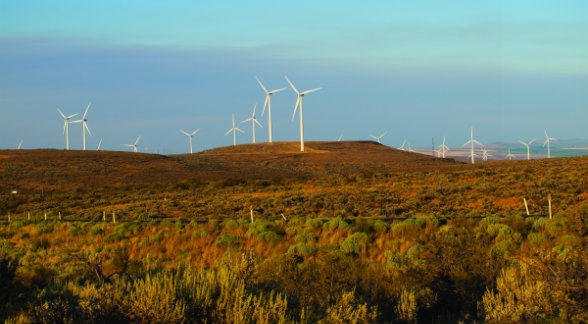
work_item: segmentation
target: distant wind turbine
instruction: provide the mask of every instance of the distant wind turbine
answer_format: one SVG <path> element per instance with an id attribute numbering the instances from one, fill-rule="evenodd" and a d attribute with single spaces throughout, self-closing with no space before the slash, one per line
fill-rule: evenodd
<path id="1" fill-rule="evenodd" d="M 337 141 L 340 142 L 342 140 L 342 136 L 344 135 L 340 135 Z"/>
<path id="2" fill-rule="evenodd" d="M 190 153 L 191 154 L 193 153 L 192 146 L 192 138 L 200 129 L 200 128 L 190 133 L 189 133 L 183 130 L 180 130 L 180 132 L 189 137 Z"/>
<path id="3" fill-rule="evenodd" d="M 550 145 L 551 141 L 555 141 L 557 139 L 553 138 L 550 138 L 546 130 L 545 129 L 545 133 L 546 139 L 543 145 L 544 148 L 546 144 L 547 145 L 548 151 L 548 158 L 552 157 L 551 156 L 550 151 Z"/>
<path id="4" fill-rule="evenodd" d="M 232 128 L 228 130 L 225 134 L 225 136 L 232 132 L 233 132 L 233 146 L 236 146 L 236 131 L 238 131 L 242 133 L 244 133 L 245 132 L 240 129 L 235 127 L 234 113 L 232 116 Z"/>
<path id="5" fill-rule="evenodd" d="M 511 159 L 515 156 L 512 154 L 511 155 L 511 150 L 512 149 L 508 148 L 508 154 L 506 156 L 509 160 L 513 160 Z"/>
<path id="6" fill-rule="evenodd" d="M 269 142 L 272 143 L 273 142 L 272 137 L 272 128 L 271 107 L 271 97 L 274 93 L 285 90 L 287 88 L 286 87 L 270 91 L 269 92 L 257 77 L 255 78 L 263 90 L 266 94 L 266 98 L 264 104 L 262 112 L 262 116 L 263 116 L 267 105 L 268 109 L 268 124 L 269 138 Z"/>
<path id="7" fill-rule="evenodd" d="M 17 147 L 17 150 L 20 150 L 22 146 L 23 142 L 23 140 L 21 139 Z"/>
<path id="8" fill-rule="evenodd" d="M 242 121 L 241 123 L 244 123 L 250 121 L 252 122 L 252 135 L 253 143 L 256 143 L 255 134 L 255 126 L 256 124 L 260 127 L 262 128 L 262 126 L 255 117 L 255 113 L 257 104 L 255 104 L 253 110 L 251 117 L 247 119 Z"/>
<path id="9" fill-rule="evenodd" d="M 99 151 L 102 143 L 103 139 L 101 138 L 98 144 L 96 151 Z"/>
<path id="10" fill-rule="evenodd" d="M 404 150 L 405 150 L 406 140 L 407 139 L 404 139 L 402 145 L 397 149 Z"/>
<path id="11" fill-rule="evenodd" d="M 64 120 L 63 133 L 65 134 L 66 140 L 66 150 L 69 150 L 69 129 L 70 119 L 78 115 L 77 113 L 66 117 L 63 113 L 58 107 L 57 109 L 59 113 L 63 118 Z"/>
<path id="12" fill-rule="evenodd" d="M 285 76 L 286 79 L 292 88 L 297 94 L 298 95 L 293 115 L 292 120 L 293 122 L 298 106 L 300 106 L 300 137 L 301 151 L 304 151 L 304 137 L 303 114 L 303 99 L 304 95 L 320 90 L 322 87 L 300 92 L 296 89 L 290 80 Z"/>
<path id="13" fill-rule="evenodd" d="M 484 161 L 487 161 L 489 156 L 493 156 L 489 154 L 487 149 L 485 148 L 480 149 L 482 150 L 483 158 Z"/>
<path id="14" fill-rule="evenodd" d="M 408 144 L 407 147 L 408 145 L 407 151 L 412 152 L 417 152 L 415 150 L 411 148 L 411 144 L 409 142 Z"/>
<path id="15" fill-rule="evenodd" d="M 527 150 L 527 160 L 530 160 L 530 145 L 537 139 L 535 138 L 533 139 L 527 143 L 526 143 L 521 140 L 518 141 L 525 146 L 526 146 Z"/>
<path id="16" fill-rule="evenodd" d="M 133 143 L 135 144 L 124 144 L 125 146 L 132 147 L 134 152 L 136 153 L 138 152 L 137 145 L 141 137 L 142 136 L 138 136 L 135 142 Z"/>
<path id="17" fill-rule="evenodd" d="M 85 152 L 86 148 L 86 130 L 91 137 L 92 135 L 87 125 L 87 123 L 86 116 L 91 105 L 91 101 L 87 106 L 87 107 L 81 119 L 80 120 L 72 121 L 72 123 L 82 123 L 83 143 L 83 149 Z"/>
<path id="18" fill-rule="evenodd" d="M 470 155 L 472 164 L 476 163 L 475 162 L 475 153 L 474 148 L 475 150 L 475 144 L 482 146 L 482 144 L 478 141 L 474 139 L 473 130 L 473 126 L 471 129 L 471 137 L 463 146 L 470 144 L 471 144 L 471 150 Z"/>
<path id="19" fill-rule="evenodd" d="M 381 144 L 381 140 L 387 133 L 387 131 L 384 132 L 378 137 L 370 134 L 370 137 L 375 138 L 373 139 L 377 140 L 377 142 Z"/>
<path id="20" fill-rule="evenodd" d="M 438 152 L 440 153 L 442 158 L 446 158 L 445 153 L 450 150 L 449 149 L 445 144 L 445 137 L 444 135 L 442 144 L 438 146 Z"/>

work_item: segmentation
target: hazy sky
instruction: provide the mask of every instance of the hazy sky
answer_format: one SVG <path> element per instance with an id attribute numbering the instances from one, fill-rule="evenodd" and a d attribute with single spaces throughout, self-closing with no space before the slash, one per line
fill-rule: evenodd
<path id="1" fill-rule="evenodd" d="M 588 1 L 365 1 L 361 3 L 348 1 L 92 1 L 49 1 L 1 0 L 0 5 L 0 148 L 14 148 L 22 138 L 24 148 L 65 147 L 61 119 L 55 108 L 60 107 L 66 114 L 81 113 L 90 100 L 93 104 L 87 119 L 94 136 L 87 141 L 94 149 L 101 137 L 105 149 L 121 150 L 141 134 L 140 148 L 171 153 L 188 151 L 188 139 L 178 131 L 202 128 L 194 138 L 195 151 L 232 144 L 232 136 L 222 136 L 230 127 L 232 112 L 239 121 L 248 118 L 254 103 L 263 104 L 264 95 L 253 77 L 257 76 L 271 89 L 287 86 L 285 73 L 299 89 L 325 88 L 304 98 L 305 136 L 309 140 L 364 139 L 388 130 L 382 143 L 397 147 L 405 138 L 415 146 L 429 146 L 432 135 L 439 141 L 445 134 L 449 145 L 462 145 L 473 125 L 481 142 L 510 141 L 543 137 L 544 127 L 556 138 L 588 138 Z M 290 89 L 273 96 L 274 140 L 298 140 L 298 122 L 290 122 L 296 97 Z M 72 124 L 69 137 L 73 148 L 81 148 L 81 126 Z M 238 144 L 251 141 L 250 123 L 239 125 L 247 134 L 238 136 Z M 257 140 L 267 141 L 267 116 L 260 117 L 265 129 L 257 130 Z"/>

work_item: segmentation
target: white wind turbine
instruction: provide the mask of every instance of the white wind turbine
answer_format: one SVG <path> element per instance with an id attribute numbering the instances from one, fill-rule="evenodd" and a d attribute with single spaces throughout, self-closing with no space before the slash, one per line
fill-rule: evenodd
<path id="1" fill-rule="evenodd" d="M 482 150 L 483 158 L 484 161 L 487 161 L 489 156 L 493 156 L 489 154 L 487 149 L 485 148 L 480 149 Z"/>
<path id="2" fill-rule="evenodd" d="M 526 146 L 527 150 L 527 160 L 530 160 L 530 145 L 537 139 L 535 138 L 533 139 L 527 143 L 526 143 L 521 140 L 519 140 L 520 143 Z"/>
<path id="3" fill-rule="evenodd" d="M 548 151 L 548 158 L 550 158 L 551 157 L 550 152 L 550 145 L 551 141 L 557 140 L 554 138 L 550 138 L 546 130 L 545 129 L 546 140 L 543 145 L 544 148 L 546 144 L 547 145 Z"/>
<path id="4" fill-rule="evenodd" d="M 515 156 L 512 154 L 511 155 L 511 150 L 512 149 L 508 148 L 508 154 L 506 156 L 509 160 L 513 160 L 511 159 Z"/>
<path id="5" fill-rule="evenodd" d="M 340 135 L 337 141 L 340 142 L 342 140 L 342 136 L 344 135 Z"/>
<path id="6" fill-rule="evenodd" d="M 82 123 L 83 143 L 83 150 L 86 150 L 86 130 L 91 137 L 92 135 L 87 125 L 87 123 L 86 116 L 90 107 L 91 103 L 91 101 L 87 106 L 87 107 L 82 117 L 82 119 L 74 121 L 71 122 L 74 123 Z"/>
<path id="7" fill-rule="evenodd" d="M 298 106 L 300 106 L 300 137 L 301 151 L 304 151 L 304 138 L 303 115 L 303 99 L 304 95 L 320 90 L 322 87 L 300 92 L 296 89 L 290 80 L 285 76 L 286 79 L 292 88 L 297 94 L 298 95 L 293 115 L 292 120 L 294 119 Z"/>
<path id="8" fill-rule="evenodd" d="M 271 96 L 275 93 L 286 89 L 286 87 L 270 91 L 268 91 L 257 77 L 255 78 L 263 90 L 266 94 L 266 98 L 264 104 L 262 112 L 262 116 L 263 116 L 267 105 L 268 109 L 268 124 L 269 138 L 269 142 L 272 143 L 273 142 L 272 137 L 272 128 L 271 107 Z"/>
<path id="9" fill-rule="evenodd" d="M 262 129 L 262 126 L 255 117 L 255 113 L 257 104 L 255 104 L 254 107 L 251 117 L 247 119 L 242 121 L 241 123 L 244 123 L 250 121 L 252 122 L 252 129 L 253 139 L 253 143 L 256 143 L 255 134 L 255 128 L 256 122 Z M 271 134 L 270 137 L 271 139 Z"/>
<path id="10" fill-rule="evenodd" d="M 200 128 L 190 133 L 189 133 L 183 130 L 180 130 L 180 132 L 189 137 L 190 153 L 191 154 L 193 153 L 192 146 L 192 138 L 200 129 Z"/>
<path id="11" fill-rule="evenodd" d="M 232 116 L 232 128 L 228 130 L 225 134 L 225 136 L 232 132 L 233 132 L 233 146 L 236 146 L 236 131 L 238 131 L 242 133 L 244 133 L 245 132 L 240 129 L 235 127 L 234 114 Z"/>
<path id="12" fill-rule="evenodd" d="M 134 152 L 136 153 L 138 152 L 137 145 L 141 137 L 142 136 L 138 136 L 135 142 L 133 143 L 135 144 L 124 144 L 125 146 L 132 147 Z"/>
<path id="13" fill-rule="evenodd" d="M 402 145 L 397 149 L 401 150 L 405 150 L 406 140 L 407 139 L 404 139 Z"/>
<path id="14" fill-rule="evenodd" d="M 475 153 L 474 148 L 475 150 L 475 144 L 482 145 L 480 142 L 474 139 L 473 130 L 473 126 L 471 129 L 471 137 L 463 146 L 470 144 L 471 144 L 471 151 L 469 155 L 467 156 L 471 157 L 471 161 L 473 165 L 475 162 Z"/>
<path id="15" fill-rule="evenodd" d="M 57 109 L 58 111 L 63 118 L 64 120 L 63 133 L 65 134 L 66 140 L 66 150 L 69 150 L 69 129 L 70 119 L 78 115 L 77 113 L 66 117 L 63 113 L 58 107 Z"/>
<path id="16" fill-rule="evenodd" d="M 23 140 L 21 139 L 17 147 L 17 150 L 20 150 L 22 146 L 23 142 Z"/>
<path id="17" fill-rule="evenodd" d="M 381 140 L 387 133 L 387 131 L 384 132 L 378 137 L 370 134 L 370 137 L 374 138 L 377 142 L 381 144 Z"/>
<path id="18" fill-rule="evenodd" d="M 408 144 L 407 147 L 408 145 L 407 151 L 412 152 L 417 152 L 415 150 L 411 148 L 411 144 L 409 142 Z"/>
<path id="19" fill-rule="evenodd" d="M 445 153 L 450 150 L 449 149 L 445 144 L 445 137 L 444 135 L 442 144 L 438 146 L 438 151 L 440 154 L 442 158 L 446 158 Z"/>
<path id="20" fill-rule="evenodd" d="M 101 138 L 98 144 L 96 151 L 99 151 L 102 143 L 103 139 Z"/>

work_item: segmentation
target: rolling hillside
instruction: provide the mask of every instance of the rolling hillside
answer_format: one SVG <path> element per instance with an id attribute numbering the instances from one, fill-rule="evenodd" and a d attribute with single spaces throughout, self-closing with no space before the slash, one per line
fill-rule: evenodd
<path id="1" fill-rule="evenodd" d="M 22 192 L 43 190 L 60 191 L 80 188 L 114 186 L 137 184 L 167 183 L 195 178 L 206 180 L 213 180 L 229 178 L 260 179 L 268 179 L 277 177 L 316 176 L 338 173 L 343 174 L 362 172 L 380 172 L 398 170 L 419 170 L 456 165 L 455 161 L 448 159 L 439 159 L 419 154 L 401 151 L 372 142 L 307 142 L 307 152 L 300 152 L 298 142 L 251 144 L 219 148 L 189 155 L 178 155 L 166 156 L 151 154 L 105 151 L 21 150 L 0 150 L 0 190 L 4 193 L 16 188 Z"/>

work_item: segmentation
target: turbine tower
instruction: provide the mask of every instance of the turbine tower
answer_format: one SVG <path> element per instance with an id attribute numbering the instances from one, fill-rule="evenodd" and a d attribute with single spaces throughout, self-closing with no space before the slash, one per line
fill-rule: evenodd
<path id="1" fill-rule="evenodd" d="M 387 133 L 387 131 L 384 132 L 378 137 L 370 134 L 370 137 L 375 138 L 373 139 L 377 140 L 377 142 L 381 144 L 381 140 Z"/>
<path id="2" fill-rule="evenodd" d="M 71 122 L 74 123 L 82 123 L 83 143 L 83 149 L 85 152 L 86 148 L 86 130 L 91 137 L 92 135 L 87 125 L 87 123 L 86 116 L 90 107 L 91 103 L 91 101 L 87 106 L 87 107 L 83 115 L 82 119 L 74 121 Z"/>
<path id="3" fill-rule="evenodd" d="M 440 148 L 436 151 L 440 153 L 442 158 L 446 158 L 445 153 L 450 150 L 449 149 L 445 144 L 445 137 L 444 135 L 442 144 L 437 147 Z"/>
<path id="4" fill-rule="evenodd" d="M 527 143 L 526 143 L 521 140 L 519 140 L 520 143 L 526 146 L 527 150 L 527 160 L 530 160 L 530 144 L 531 144 L 537 139 L 535 138 L 533 139 Z"/>
<path id="5" fill-rule="evenodd" d="M 508 154 L 506 156 L 509 160 L 513 160 L 511 159 L 515 156 L 512 154 L 511 155 L 511 150 L 512 149 L 508 148 Z"/>
<path id="6" fill-rule="evenodd" d="M 303 99 L 304 95 L 320 90 L 322 87 L 300 92 L 296 89 L 290 80 L 285 76 L 286 79 L 292 88 L 297 94 L 298 95 L 293 115 L 292 120 L 293 122 L 298 106 L 300 106 L 300 137 L 301 151 L 304 151 L 304 138 L 303 115 Z"/>
<path id="7" fill-rule="evenodd" d="M 190 133 L 189 133 L 183 130 L 180 130 L 180 132 L 189 137 L 190 153 L 191 154 L 193 153 L 192 146 L 192 138 L 200 129 L 200 128 Z"/>
<path id="8" fill-rule="evenodd" d="M 543 145 L 544 148 L 546 144 L 547 145 L 548 151 L 548 160 L 551 157 L 550 152 L 550 145 L 551 141 L 557 140 L 554 138 L 550 138 L 546 130 L 545 131 L 546 139 Z"/>
<path id="9" fill-rule="evenodd" d="M 262 112 L 262 116 L 263 116 L 267 105 L 268 109 L 268 124 L 269 138 L 269 142 L 272 143 L 273 142 L 272 135 L 272 129 L 271 108 L 271 95 L 275 93 L 286 89 L 286 87 L 270 91 L 268 91 L 257 77 L 255 78 L 263 90 L 266 94 L 266 98 L 264 104 Z"/>
<path id="10" fill-rule="evenodd" d="M 256 122 L 262 129 L 262 126 L 255 117 L 256 105 L 258 104 L 255 104 L 254 107 L 251 117 L 247 119 L 242 121 L 241 123 L 246 123 L 244 122 L 252 121 L 252 129 L 253 139 L 253 143 L 256 143 L 255 136 L 255 128 Z"/>
<path id="11" fill-rule="evenodd" d="M 232 132 L 233 132 L 233 146 L 236 146 L 236 131 L 238 131 L 242 133 L 244 133 L 245 132 L 240 129 L 235 127 L 234 114 L 232 116 L 232 128 L 228 130 L 225 134 L 225 136 Z"/>
<path id="12" fill-rule="evenodd" d="M 133 143 L 135 144 L 124 144 L 125 146 L 132 147 L 134 152 L 136 153 L 138 152 L 137 145 L 141 137 L 142 136 L 138 136 L 135 142 Z"/>
<path id="13" fill-rule="evenodd" d="M 66 117 L 63 113 L 58 107 L 57 109 L 58 111 L 63 118 L 64 120 L 63 132 L 61 133 L 64 133 L 66 138 L 66 150 L 69 150 L 69 129 L 70 119 L 78 115 L 77 113 Z"/>
<path id="14" fill-rule="evenodd" d="M 474 148 L 475 150 L 475 144 L 482 145 L 480 142 L 474 139 L 473 130 L 473 126 L 471 129 L 471 137 L 463 146 L 470 144 L 471 144 L 471 151 L 469 157 L 470 155 L 472 164 L 476 163 L 475 162 L 475 153 Z"/>

